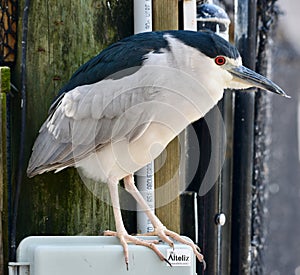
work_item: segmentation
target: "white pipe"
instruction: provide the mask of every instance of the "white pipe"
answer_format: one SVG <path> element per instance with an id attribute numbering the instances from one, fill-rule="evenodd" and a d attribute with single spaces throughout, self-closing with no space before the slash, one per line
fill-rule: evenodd
<path id="1" fill-rule="evenodd" d="M 184 0 L 183 3 L 183 26 L 184 30 L 198 31 L 197 30 L 197 4 L 196 0 Z M 195 224 L 194 222 L 195 230 L 195 243 L 198 243 L 199 240 L 198 235 L 198 227 L 199 229 L 198 222 L 198 209 L 197 198 L 197 194 L 198 193 L 194 192 L 193 202 L 194 208 L 194 218 Z"/>
<path id="2" fill-rule="evenodd" d="M 152 31 L 152 0 L 134 0 L 134 34 L 143 32 Z"/>
<path id="3" fill-rule="evenodd" d="M 154 182 L 154 163 L 152 162 L 147 165 L 135 173 L 137 187 L 146 201 L 150 208 L 153 212 L 154 214 L 155 205 Z M 140 233 L 146 233 L 153 232 L 154 228 L 151 222 L 142 210 L 138 204 L 137 207 L 137 232 Z"/>
<path id="4" fill-rule="evenodd" d="M 195 229 L 195 242 L 196 244 L 199 243 L 199 232 L 198 215 L 198 201 L 197 197 L 198 195 L 195 191 L 194 193 L 194 213 Z"/>
<path id="5" fill-rule="evenodd" d="M 137 187 L 146 201 L 154 214 L 155 205 L 154 182 L 154 163 L 152 162 L 147 165 L 135 173 L 136 179 L 136 183 Z M 137 33 L 143 32 L 152 31 L 152 0 L 134 0 L 134 32 Z M 148 233 L 154 230 L 153 226 L 138 204 L 137 209 L 137 233 Z"/>
<path id="6" fill-rule="evenodd" d="M 197 5 L 196 0 L 184 0 L 183 3 L 183 20 L 184 20 L 183 24 L 184 30 L 188 30 L 197 31 L 197 17 L 196 19 L 197 13 Z"/>

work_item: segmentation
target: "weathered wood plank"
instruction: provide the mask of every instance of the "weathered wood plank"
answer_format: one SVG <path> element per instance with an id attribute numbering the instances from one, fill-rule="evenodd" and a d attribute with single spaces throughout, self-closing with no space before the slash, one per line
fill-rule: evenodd
<path id="1" fill-rule="evenodd" d="M 49 0 L 45 1 L 37 0 L 31 2 L 29 16 L 27 61 L 27 94 L 28 98 L 27 111 L 26 158 L 26 167 L 34 140 L 42 123 L 46 118 L 48 109 L 53 98 L 75 70 L 82 64 L 108 45 L 125 36 L 129 35 L 133 32 L 132 15 L 132 0 L 118 1 L 91 0 L 85 1 L 76 0 L 68 1 Z M 29 235 L 61 235 L 96 234 L 109 228 L 114 229 L 114 222 L 111 207 L 100 198 L 108 196 L 105 184 L 98 192 L 98 196 L 95 196 L 93 190 L 89 190 L 83 183 L 80 177 L 74 169 L 68 169 L 57 174 L 49 173 L 28 179 L 25 174 L 21 194 L 17 230 L 19 240 Z M 14 101 L 14 127 L 13 140 L 14 156 L 17 156 L 18 138 L 19 103 L 17 97 Z M 14 75 L 14 83 L 18 82 L 19 75 L 17 70 Z M 20 12 L 19 25 L 21 27 L 22 14 Z M 18 10 L 22 11 L 22 0 Z M 16 64 L 20 64 L 19 58 Z"/>
<path id="2" fill-rule="evenodd" d="M 174 30 L 178 29 L 179 24 L 178 21 L 178 0 L 153 0 L 153 29 L 156 30 Z"/>
<path id="3" fill-rule="evenodd" d="M 6 95 L 10 90 L 10 69 L 7 67 L 0 67 L 0 274 L 5 274 L 6 266 L 8 259 L 8 255 L 4 252 L 8 250 L 8 207 L 7 192 L 8 188 L 7 173 L 7 161 L 6 138 L 6 122 L 7 124 L 6 115 Z"/>

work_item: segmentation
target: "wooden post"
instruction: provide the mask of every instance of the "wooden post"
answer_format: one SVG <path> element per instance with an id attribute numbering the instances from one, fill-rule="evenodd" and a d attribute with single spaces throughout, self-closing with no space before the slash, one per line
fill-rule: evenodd
<path id="1" fill-rule="evenodd" d="M 9 256 L 4 252 L 8 250 L 8 217 L 7 192 L 8 188 L 7 169 L 7 163 L 6 134 L 6 97 L 6 93 L 10 91 L 10 69 L 7 67 L 0 67 L 0 274 L 5 274 L 6 266 L 8 260 L 7 256 Z"/>
<path id="2" fill-rule="evenodd" d="M 116 1 L 89 1 L 89 4 L 79 0 L 50 0 L 45 2 L 32 1 L 29 10 L 29 15 L 27 57 L 27 127 L 24 169 L 26 168 L 34 141 L 43 122 L 47 116 L 48 109 L 54 97 L 78 67 L 109 45 L 121 38 L 132 34 L 133 30 L 132 0 Z M 106 184 L 100 185 L 92 183 L 84 184 L 75 169 L 68 169 L 56 174 L 51 172 L 29 179 L 24 172 L 19 208 L 17 228 L 17 242 L 29 235 L 96 235 L 107 229 L 114 229 L 114 221 L 111 207 L 100 198 L 109 197 Z M 18 157 L 18 138 L 20 103 L 17 96 L 12 101 L 14 115 L 12 124 L 14 125 L 12 146 L 14 159 Z M 19 78 L 18 69 L 13 76 L 16 86 Z M 19 11 L 23 10 L 23 1 L 19 1 Z M 22 14 L 20 11 L 19 26 L 21 26 Z M 20 67 L 20 62 L 18 58 L 16 68 Z M 21 48 L 21 39 L 19 39 L 19 52 Z M 93 195 L 97 189 L 97 196 Z"/>
<path id="3" fill-rule="evenodd" d="M 179 26 L 178 15 L 179 17 L 178 0 L 153 0 L 153 29 L 156 30 L 174 30 L 178 29 Z"/>
<path id="4" fill-rule="evenodd" d="M 166 155 L 162 154 L 155 162 L 155 167 L 161 167 L 161 169 L 155 173 L 155 186 L 156 190 L 160 190 L 163 185 L 172 180 L 172 188 L 164 188 L 163 192 L 159 191 L 155 194 L 157 208 L 156 213 L 163 223 L 171 230 L 178 232 L 180 231 L 180 212 L 179 189 L 179 181 L 180 175 L 179 166 L 180 158 L 179 139 L 175 138 L 166 149 Z M 178 0 L 153 0 L 153 22 L 154 30 L 174 30 L 178 29 Z M 170 202 L 167 204 L 164 202 Z M 163 157 L 166 156 L 166 159 Z"/>

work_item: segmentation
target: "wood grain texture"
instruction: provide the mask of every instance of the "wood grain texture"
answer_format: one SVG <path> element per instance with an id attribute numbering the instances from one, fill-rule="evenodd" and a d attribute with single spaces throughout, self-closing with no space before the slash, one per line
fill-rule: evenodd
<path id="1" fill-rule="evenodd" d="M 7 165 L 6 134 L 7 136 L 6 126 L 7 120 L 6 97 L 10 89 L 10 69 L 7 67 L 0 67 L 0 274 L 5 274 L 6 269 L 6 265 L 8 261 L 8 254 L 4 252 L 8 250 L 8 196 L 7 198 L 8 190 Z"/>
<path id="2" fill-rule="evenodd" d="M 153 29 L 156 30 L 174 30 L 178 29 L 179 24 L 178 21 L 178 0 L 153 0 Z"/>
<path id="3" fill-rule="evenodd" d="M 47 116 L 48 109 L 54 97 L 78 67 L 109 45 L 123 37 L 131 35 L 133 31 L 132 0 L 119 1 L 115 0 L 111 1 L 52 0 L 40 1 L 42 0 L 31 1 L 29 15 L 27 61 L 27 122 L 25 168 L 28 161 L 33 143 L 43 122 Z M 101 199 L 108 196 L 106 184 L 100 189 L 95 196 L 93 188 L 87 188 L 75 169 L 68 169 L 56 174 L 48 173 L 28 179 L 24 170 L 24 176 L 21 194 L 17 228 L 18 240 L 30 235 L 96 235 L 100 232 L 107 229 L 114 229 L 114 221 L 111 206 Z M 13 121 L 14 125 L 13 136 L 14 159 L 17 159 L 18 147 L 19 109 L 20 103 L 18 97 L 13 102 L 14 108 Z M 14 76 L 14 83 L 19 83 L 19 73 L 16 69 Z M 17 64 L 20 65 L 20 39 Z M 21 27 L 22 15 L 20 12 L 19 25 Z M 21 0 L 19 10 L 23 10 Z"/>

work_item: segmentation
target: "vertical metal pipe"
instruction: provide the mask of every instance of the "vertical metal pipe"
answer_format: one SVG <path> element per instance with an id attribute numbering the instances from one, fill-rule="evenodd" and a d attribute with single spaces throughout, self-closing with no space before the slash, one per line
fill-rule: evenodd
<path id="1" fill-rule="evenodd" d="M 196 0 L 183 0 L 183 26 L 184 30 L 191 30 L 196 31 L 197 29 L 197 25 L 196 16 L 197 14 L 196 9 L 197 5 L 196 4 Z"/>
<path id="2" fill-rule="evenodd" d="M 219 125 L 219 130 L 221 133 L 218 138 L 221 139 L 223 138 L 222 142 L 226 155 L 218 183 L 218 205 L 217 214 L 215 217 L 215 221 L 217 228 L 217 247 L 218 251 L 217 264 L 217 274 L 229 274 L 230 270 L 229 267 L 231 253 L 228 245 L 231 239 L 230 235 L 231 231 L 231 203 L 230 205 L 232 192 L 231 180 L 230 176 L 232 171 L 232 164 L 233 160 L 232 155 L 232 147 L 233 141 L 232 137 L 233 133 L 233 124 L 232 117 L 234 113 L 233 105 L 234 103 L 234 98 L 232 92 L 225 90 L 222 101 L 219 102 L 218 107 L 223 116 L 224 129 Z M 216 33 L 228 41 L 229 41 L 229 31 L 230 19 L 228 19 L 228 24 L 222 34 L 219 30 L 219 26 L 217 24 Z M 215 0 L 215 4 L 219 4 L 219 1 Z M 221 132 L 225 130 L 225 133 Z"/>
<path id="3" fill-rule="evenodd" d="M 235 99 L 234 137 L 234 159 L 233 174 L 232 231 L 232 248 L 231 270 L 232 274 L 249 274 L 251 262 L 251 214 L 252 192 L 253 168 L 254 142 L 254 116 L 255 94 L 250 92 L 237 92 Z M 256 0 L 235 0 L 235 43 L 241 54 L 244 64 L 251 69 L 255 69 L 256 51 Z"/>
<path id="4" fill-rule="evenodd" d="M 27 83 L 26 77 L 27 55 L 27 42 L 28 26 L 29 14 L 30 0 L 25 0 L 24 5 L 22 23 L 22 36 L 21 67 L 21 118 L 20 141 L 19 145 L 18 168 L 16 174 L 15 189 L 15 193 L 13 205 L 13 209 L 11 231 L 10 250 L 10 254 L 11 260 L 15 260 L 16 256 L 16 252 L 17 246 L 16 242 L 17 228 L 17 223 L 19 203 L 21 191 L 21 187 L 23 180 L 25 142 L 26 136 L 26 117 L 27 95 L 26 87 Z"/>
<path id="5" fill-rule="evenodd" d="M 134 0 L 134 34 L 143 32 L 152 31 L 152 0 Z"/>
<path id="6" fill-rule="evenodd" d="M 136 172 L 136 181 L 137 187 L 141 192 L 142 195 L 147 202 L 153 212 L 155 207 L 154 180 L 154 162 L 152 162 Z M 152 0 L 134 0 L 134 32 L 137 33 L 143 32 L 152 31 Z M 137 233 L 146 233 L 151 232 L 154 230 L 153 226 L 150 221 L 147 217 L 142 211 L 138 204 L 137 209 Z"/>
<path id="7" fill-rule="evenodd" d="M 197 244 L 199 240 L 198 233 L 198 197 L 196 192 L 190 191 L 184 191 L 180 196 L 180 213 L 181 217 L 180 232 L 181 234 L 186 236 L 190 238 Z"/>
<path id="8" fill-rule="evenodd" d="M 219 213 L 224 214 L 226 218 L 225 226 L 222 226 L 219 238 L 221 242 L 219 246 L 221 256 L 220 269 L 224 275 L 230 274 L 230 266 L 231 252 L 230 245 L 231 241 L 232 207 L 232 179 L 233 157 L 233 142 L 234 120 L 233 121 L 234 113 L 234 107 L 235 97 L 233 92 L 225 90 L 223 101 L 221 102 L 222 106 L 222 112 L 225 126 L 226 136 L 226 156 L 221 175 L 222 179 L 222 183 L 220 187 L 221 191 L 219 195 L 220 197 L 220 206 Z"/>
<path id="9" fill-rule="evenodd" d="M 146 201 L 153 212 L 154 212 L 155 206 L 154 180 L 154 162 L 151 162 L 144 167 L 139 170 L 135 173 L 137 187 Z M 137 207 L 137 232 L 140 233 L 146 233 L 153 232 L 154 228 L 151 222 L 144 212 L 142 212 L 142 210 L 138 204 Z"/>
<path id="10" fill-rule="evenodd" d="M 197 244 L 198 242 L 198 199 L 197 192 L 189 191 L 183 192 L 180 196 L 180 212 L 181 220 L 180 229 L 180 233 L 190 238 Z M 196 0 L 184 0 L 182 4 L 183 28 L 185 30 L 190 30 L 197 31 L 197 9 L 196 11 L 197 5 Z M 185 133 L 187 137 L 188 130 L 186 130 Z"/>

